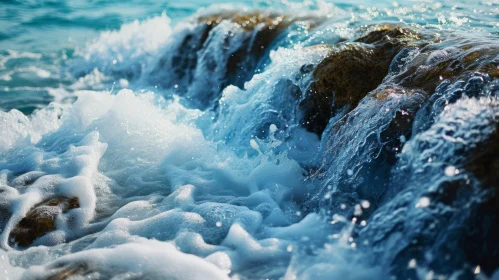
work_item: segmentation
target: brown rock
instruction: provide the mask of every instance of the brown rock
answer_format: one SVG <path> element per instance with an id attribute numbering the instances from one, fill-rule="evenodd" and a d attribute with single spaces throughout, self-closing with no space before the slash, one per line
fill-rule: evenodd
<path id="1" fill-rule="evenodd" d="M 304 110 L 305 116 L 304 125 L 311 131 L 322 133 L 331 116 L 343 109 L 351 110 L 357 106 L 358 102 L 370 92 L 378 87 L 386 76 L 393 58 L 404 48 L 412 46 L 418 46 L 427 44 L 428 40 L 421 35 L 409 29 L 398 26 L 383 25 L 369 31 L 366 35 L 361 37 L 354 42 L 342 44 L 317 66 L 313 73 L 314 82 L 312 83 L 305 99 L 301 105 Z"/>
<path id="2" fill-rule="evenodd" d="M 62 280 L 71 279 L 71 277 L 83 277 L 92 273 L 92 271 L 87 263 L 73 263 L 75 264 L 67 265 L 62 265 L 59 267 L 51 270 L 51 274 L 45 277 L 45 280 Z"/>
<path id="3" fill-rule="evenodd" d="M 47 233 L 56 229 L 55 220 L 60 213 L 65 213 L 72 209 L 79 208 L 79 203 L 78 198 L 57 197 L 41 203 L 32 208 L 27 214 L 10 233 L 10 236 L 13 243 L 23 247 L 28 246 L 36 239 L 46 234 Z"/>

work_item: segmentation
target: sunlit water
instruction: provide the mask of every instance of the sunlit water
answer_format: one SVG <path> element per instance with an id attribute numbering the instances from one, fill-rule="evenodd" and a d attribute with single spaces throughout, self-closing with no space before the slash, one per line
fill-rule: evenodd
<path id="1" fill-rule="evenodd" d="M 382 105 L 366 99 L 345 118 L 332 118 L 322 135 L 305 130 L 299 118 L 299 100 L 284 93 L 292 91 L 302 92 L 311 79 L 303 71 L 320 63 L 329 54 L 327 46 L 357 38 L 362 27 L 378 23 L 393 22 L 497 44 L 499 2 L 493 0 L 477 1 L 345 1 L 329 2 L 219 1 L 4 1 L 0 3 L 0 203 L 1 246 L 0 279 L 49 279 L 51 271 L 69 267 L 69 275 L 85 275 L 92 279 L 225 279 L 387 279 L 398 272 L 389 268 L 396 258 L 421 278 L 490 276 L 498 262 L 465 264 L 464 268 L 449 261 L 450 272 L 444 269 L 439 276 L 430 269 L 439 263 L 427 258 L 427 266 L 415 262 L 418 256 L 402 251 L 400 244 L 410 243 L 411 225 L 399 226 L 408 218 L 424 231 L 432 227 L 433 214 L 417 212 L 433 203 L 421 189 L 432 189 L 432 184 L 459 175 L 459 157 L 471 153 L 466 147 L 444 146 L 448 135 L 472 146 L 491 135 L 499 116 L 498 83 L 465 81 L 439 87 L 431 104 L 418 94 L 390 96 Z M 211 62 L 223 64 L 229 59 L 224 50 L 249 44 L 224 22 L 210 33 L 210 40 L 198 54 L 198 63 L 188 79 L 164 65 L 187 51 L 181 43 L 189 33 L 196 37 L 197 18 L 222 11 L 233 13 L 265 10 L 314 20 L 290 25 L 257 59 L 249 56 L 248 65 L 254 63 L 255 69 L 235 85 L 225 85 L 220 71 L 209 72 Z M 56 229 L 36 239 L 29 247 L 12 242 L 11 233 L 32 207 L 53 197 L 78 197 L 80 207 L 57 215 Z M 395 164 L 371 156 L 380 153 L 378 128 L 388 126 L 394 115 L 396 110 L 414 112 L 413 135 L 400 135 L 404 151 Z M 481 92 L 443 108 L 450 95 L 460 90 L 468 92 L 473 85 Z M 452 240 L 452 229 L 437 227 L 440 235 L 435 243 Z M 453 252 L 436 252 L 438 246 L 426 252 L 444 260 Z M 406 212 L 395 213 L 396 203 L 411 205 Z M 402 231 L 376 243 L 381 235 L 398 230 Z M 235 37 L 228 44 L 221 44 L 232 31 Z M 349 124 L 337 129 L 333 126 L 338 120 Z M 469 195 L 486 196 L 476 188 Z M 351 220 L 348 210 L 361 213 Z M 374 217 L 364 216 L 381 206 Z M 457 253 L 455 263 L 465 261 Z M 382 177 L 393 173 L 391 182 Z M 451 210 L 438 208 L 436 214 Z M 415 202 L 407 198 L 417 193 Z M 388 189 L 375 189 L 383 183 Z M 397 197 L 398 191 L 408 193 Z"/>

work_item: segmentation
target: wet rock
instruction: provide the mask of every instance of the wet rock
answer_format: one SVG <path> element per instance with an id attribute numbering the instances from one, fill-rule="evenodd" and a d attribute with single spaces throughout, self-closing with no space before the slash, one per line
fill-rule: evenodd
<path id="1" fill-rule="evenodd" d="M 354 205 L 363 199 L 370 200 L 374 209 L 380 205 L 387 190 L 393 191 L 389 185 L 390 172 L 398 160 L 398 155 L 406 141 L 415 135 L 428 129 L 446 107 L 465 97 L 492 96 L 498 86 L 493 86 L 496 56 L 495 49 L 488 41 L 467 42 L 464 38 L 448 40 L 443 43 L 437 37 L 430 34 L 420 34 L 398 27 L 373 30 L 350 44 L 344 44 L 315 68 L 313 75 L 319 75 L 311 85 L 312 90 L 316 87 L 316 91 L 308 91 L 301 105 L 304 112 L 309 112 L 303 124 L 309 129 L 322 134 L 324 151 L 322 167 L 311 178 L 320 180 L 321 191 L 312 190 L 312 200 L 322 200 L 319 204 L 331 210 L 338 211 L 346 209 L 343 214 L 352 214 Z M 468 65 L 459 71 L 438 72 L 444 68 L 440 64 L 447 60 Z M 457 45 L 459 41 L 462 51 L 447 49 L 446 56 L 431 50 L 438 49 L 445 45 Z M 394 96 L 407 96 L 396 103 L 392 101 Z M 450 76 L 441 77 L 442 72 Z M 321 132 L 327 124 L 327 130 Z M 326 194 L 326 202 L 322 197 Z M 377 75 L 382 70 L 383 74 Z"/>
<path id="2" fill-rule="evenodd" d="M 431 272 L 436 277 L 440 276 L 449 277 L 456 271 L 460 273 L 457 279 L 471 279 L 477 266 L 480 266 L 482 273 L 491 274 L 499 265 L 499 229 L 498 224 L 499 202 L 498 193 L 499 189 L 498 178 L 495 171 L 499 164 L 499 104 L 496 99 L 482 98 L 480 99 L 463 99 L 448 107 L 429 130 L 419 134 L 406 145 L 390 180 L 390 192 L 385 198 L 386 203 L 373 214 L 359 234 L 359 244 L 368 244 L 377 260 L 398 279 L 418 278 L 425 277 Z"/>
<path id="3" fill-rule="evenodd" d="M 224 88 L 229 85 L 234 85 L 242 88 L 245 82 L 251 79 L 262 57 L 275 38 L 296 19 L 274 13 L 256 12 L 243 13 L 228 12 L 199 17 L 196 21 L 196 26 L 191 30 L 186 30 L 183 39 L 177 41 L 181 42 L 168 51 L 149 76 L 149 83 L 158 84 L 164 88 L 175 90 L 176 94 L 186 95 L 194 106 L 203 109 L 214 106 Z"/>
<path id="4" fill-rule="evenodd" d="M 10 233 L 10 238 L 12 243 L 23 247 L 28 246 L 36 239 L 51 231 L 55 230 L 56 226 L 55 222 L 57 217 L 60 213 L 66 213 L 72 209 L 79 208 L 79 203 L 78 198 L 57 197 L 41 203 L 32 208 Z"/>
<path id="5" fill-rule="evenodd" d="M 309 130 L 321 134 L 331 117 L 342 110 L 350 111 L 371 91 L 377 88 L 387 75 L 391 64 L 395 56 L 405 48 L 424 45 L 428 43 L 428 39 L 410 29 L 399 26 L 384 25 L 377 27 L 353 42 L 341 44 L 325 59 L 315 69 L 313 73 L 314 81 L 307 92 L 301 107 L 305 114 L 305 119 L 303 123 Z"/>
<path id="6" fill-rule="evenodd" d="M 492 79 L 499 77 L 499 50 L 494 38 L 481 38 L 477 40 L 470 38 L 454 35 L 448 35 L 444 38 L 441 34 L 429 31 L 418 30 L 417 32 L 406 27 L 394 25 L 382 25 L 371 27 L 367 30 L 365 35 L 351 42 L 338 44 L 328 57 L 314 69 L 313 74 L 314 81 L 306 92 L 305 97 L 299 106 L 305 115 L 302 123 L 308 130 L 321 134 L 332 116 L 352 110 L 370 92 L 382 84 L 387 85 L 393 84 L 409 89 L 425 91 L 428 97 L 432 95 L 440 84 L 445 81 L 453 83 L 461 79 L 465 79 L 475 73 L 481 73 Z"/>

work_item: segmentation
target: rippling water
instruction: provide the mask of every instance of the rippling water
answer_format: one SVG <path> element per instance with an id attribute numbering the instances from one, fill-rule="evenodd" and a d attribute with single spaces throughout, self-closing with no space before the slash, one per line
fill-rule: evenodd
<path id="1" fill-rule="evenodd" d="M 494 0 L 476 1 L 236 1 L 2 1 L 0 9 L 0 279 L 166 279 L 499 279 L 498 181 L 499 153 L 499 72 L 499 2 Z"/>

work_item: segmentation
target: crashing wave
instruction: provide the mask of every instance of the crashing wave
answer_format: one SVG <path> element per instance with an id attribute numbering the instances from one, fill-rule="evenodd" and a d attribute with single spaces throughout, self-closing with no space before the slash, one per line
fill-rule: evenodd
<path id="1" fill-rule="evenodd" d="M 72 104 L 53 103 L 27 117 L 19 111 L 0 112 L 0 154 L 0 216 L 2 256 L 0 265 L 14 279 L 67 279 L 83 277 L 94 279 L 254 279 L 404 278 L 471 277 L 476 274 L 492 275 L 497 267 L 497 181 L 494 170 L 497 165 L 498 93 L 497 38 L 483 35 L 479 41 L 472 35 L 413 25 L 388 23 L 357 28 L 347 37 L 325 14 L 266 12 L 257 10 L 209 9 L 172 28 L 167 15 L 125 25 L 118 31 L 105 32 L 71 61 L 70 70 L 75 78 L 74 89 L 102 87 L 102 83 L 119 80 L 115 93 L 94 90 L 80 91 Z M 336 30 L 324 36 L 324 30 Z"/>

